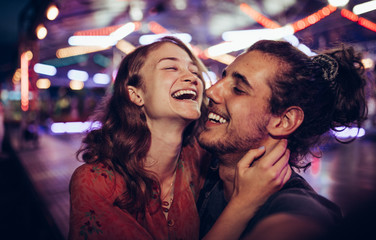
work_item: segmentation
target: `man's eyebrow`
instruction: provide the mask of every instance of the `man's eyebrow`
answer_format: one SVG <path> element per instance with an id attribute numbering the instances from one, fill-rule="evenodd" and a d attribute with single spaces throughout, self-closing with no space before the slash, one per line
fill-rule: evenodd
<path id="1" fill-rule="evenodd" d="M 253 89 L 253 88 L 245 76 L 237 72 L 233 72 L 232 75 L 233 78 L 237 80 L 235 81 L 239 81 L 241 82 L 250 88 Z"/>

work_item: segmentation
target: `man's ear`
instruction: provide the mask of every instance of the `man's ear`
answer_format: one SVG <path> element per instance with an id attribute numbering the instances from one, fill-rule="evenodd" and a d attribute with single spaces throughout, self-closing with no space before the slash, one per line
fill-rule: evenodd
<path id="1" fill-rule="evenodd" d="M 127 86 L 129 97 L 132 102 L 141 107 L 142 106 L 144 105 L 144 102 L 140 92 L 141 90 L 132 86 Z"/>
<path id="2" fill-rule="evenodd" d="M 288 108 L 280 115 L 278 116 L 272 116 L 267 126 L 268 131 L 272 136 L 285 137 L 286 137 L 293 133 L 302 123 L 304 119 L 304 113 L 302 109 L 300 107 L 296 106 L 292 106 Z"/>

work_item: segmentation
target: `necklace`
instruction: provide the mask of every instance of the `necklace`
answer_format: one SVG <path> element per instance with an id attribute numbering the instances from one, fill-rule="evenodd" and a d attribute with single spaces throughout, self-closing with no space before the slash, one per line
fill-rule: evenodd
<path id="1" fill-rule="evenodd" d="M 173 192 L 174 185 L 176 178 L 176 168 L 173 175 L 173 179 L 170 185 L 169 189 L 166 194 L 161 200 L 162 200 L 162 209 L 167 219 L 168 212 L 171 206 L 173 200 L 174 194 L 174 190 Z"/>

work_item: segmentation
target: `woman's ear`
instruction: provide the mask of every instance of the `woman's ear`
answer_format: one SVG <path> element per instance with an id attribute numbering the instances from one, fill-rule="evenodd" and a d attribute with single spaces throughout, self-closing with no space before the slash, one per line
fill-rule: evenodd
<path id="1" fill-rule="evenodd" d="M 140 90 L 139 89 L 132 86 L 127 86 L 129 97 L 132 102 L 141 107 L 142 106 L 144 105 L 144 102 L 139 91 L 142 91 Z"/>
<path id="2" fill-rule="evenodd" d="M 272 116 L 269 122 L 267 127 L 268 131 L 272 136 L 285 137 L 286 137 L 293 133 L 302 123 L 304 119 L 304 112 L 300 107 L 296 106 L 292 106 L 288 108 L 280 115 L 278 116 Z"/>

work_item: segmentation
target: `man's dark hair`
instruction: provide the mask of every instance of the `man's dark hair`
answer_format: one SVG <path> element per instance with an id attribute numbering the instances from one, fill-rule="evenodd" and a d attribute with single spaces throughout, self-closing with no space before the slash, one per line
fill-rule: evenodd
<path id="1" fill-rule="evenodd" d="M 330 79 L 324 75 L 325 68 L 314 60 L 315 57 L 310 57 L 305 54 L 287 42 L 279 41 L 261 40 L 250 47 L 246 52 L 255 51 L 260 51 L 278 62 L 279 67 L 273 79 L 269 79 L 268 83 L 271 89 L 270 108 L 271 114 L 276 115 L 282 114 L 284 110 L 291 106 L 299 106 L 304 112 L 304 120 L 299 128 L 288 137 L 288 147 L 291 152 L 290 164 L 295 167 L 300 168 L 305 168 L 310 165 L 305 161 L 305 156 L 310 153 L 316 156 L 313 150 L 321 144 L 324 138 L 330 130 L 339 131 L 335 128 L 341 127 L 360 126 L 367 116 L 367 109 L 365 95 L 366 80 L 363 76 L 364 68 L 361 62 L 360 56 L 355 54 L 354 48 L 348 47 L 344 47 L 326 52 L 325 55 L 332 59 L 337 65 L 337 74 Z"/>

